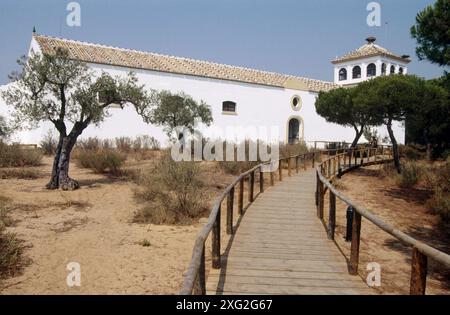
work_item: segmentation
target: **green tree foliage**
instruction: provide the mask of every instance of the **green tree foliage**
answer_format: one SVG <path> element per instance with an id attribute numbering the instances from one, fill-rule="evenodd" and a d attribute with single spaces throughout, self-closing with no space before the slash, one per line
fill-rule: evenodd
<path id="1" fill-rule="evenodd" d="M 161 91 L 158 96 L 157 106 L 153 110 L 151 122 L 156 125 L 163 126 L 164 130 L 169 138 L 173 140 L 178 138 L 182 128 L 187 128 L 192 134 L 194 131 L 195 118 L 200 118 L 202 123 L 209 126 L 213 122 L 211 108 L 202 101 L 198 102 L 191 97 L 183 93 L 172 93 L 168 91 Z"/>
<path id="2" fill-rule="evenodd" d="M 31 55 L 27 60 L 24 56 L 18 62 L 22 69 L 21 73 L 13 73 L 10 78 L 15 81 L 9 89 L 2 94 L 8 104 L 14 108 L 13 117 L 17 125 L 22 125 L 28 121 L 32 126 L 44 121 L 51 121 L 59 133 L 59 137 L 50 181 L 46 188 L 53 189 L 60 188 L 64 190 L 71 190 L 79 187 L 79 183 L 69 177 L 69 164 L 71 152 L 78 138 L 87 127 L 92 124 L 98 125 L 108 116 L 108 107 L 112 104 L 117 104 L 122 107 L 128 104 L 133 104 L 146 123 L 150 120 L 151 106 L 155 99 L 154 92 L 148 93 L 138 84 L 136 76 L 131 72 L 126 78 L 114 78 L 104 72 L 96 76 L 84 63 L 70 59 L 67 51 L 59 49 L 54 55 L 42 54 Z"/>
<path id="3" fill-rule="evenodd" d="M 335 123 L 344 126 L 352 127 L 355 131 L 355 137 L 352 143 L 352 147 L 355 147 L 367 127 L 381 124 L 378 117 L 371 112 L 372 108 L 367 106 L 363 103 L 359 103 L 354 101 L 357 96 L 361 93 L 364 93 L 364 90 L 357 87 L 352 88 L 340 88 L 325 92 L 321 92 L 316 102 L 316 112 L 321 116 L 325 118 L 327 122 Z"/>
<path id="4" fill-rule="evenodd" d="M 428 158 L 432 158 L 432 155 L 437 156 L 450 147 L 450 98 L 448 86 L 448 79 L 443 78 L 421 82 L 422 95 L 423 99 L 421 104 L 412 109 L 407 116 L 406 123 L 406 131 L 409 143 L 410 142 L 427 146 Z"/>
<path id="5" fill-rule="evenodd" d="M 416 49 L 417 56 L 421 59 L 427 59 L 432 62 L 444 66 L 450 65 L 450 0 L 437 0 L 433 6 L 429 6 L 417 14 L 416 19 L 416 24 L 411 27 L 411 36 L 417 40 L 418 46 Z"/>
<path id="6" fill-rule="evenodd" d="M 397 171 L 401 173 L 401 167 L 398 146 L 392 127 L 393 121 L 404 121 L 408 115 L 417 112 L 419 108 L 426 106 L 427 95 L 425 81 L 415 76 L 407 75 L 391 75 L 389 76 L 378 77 L 368 81 L 361 83 L 358 87 L 361 91 L 354 101 L 362 106 L 370 108 L 375 120 L 383 122 L 386 127 L 393 147 L 394 161 Z"/>

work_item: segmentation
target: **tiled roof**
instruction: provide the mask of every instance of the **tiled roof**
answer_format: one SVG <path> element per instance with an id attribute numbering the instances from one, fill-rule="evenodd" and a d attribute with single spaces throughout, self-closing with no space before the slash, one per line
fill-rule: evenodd
<path id="1" fill-rule="evenodd" d="M 366 57 L 379 56 L 389 57 L 390 58 L 408 63 L 411 61 L 407 58 L 402 58 L 402 57 L 372 42 L 370 42 L 357 49 L 341 57 L 337 58 L 332 61 L 333 64 L 362 58 Z"/>
<path id="2" fill-rule="evenodd" d="M 172 56 L 126 49 L 95 44 L 71 40 L 39 35 L 34 33 L 33 37 L 37 42 L 44 53 L 54 54 L 57 48 L 62 48 L 67 50 L 70 58 L 84 62 L 118 66 L 130 68 L 141 69 L 164 72 L 234 81 L 280 87 L 316 92 L 329 90 L 338 87 L 334 83 L 294 76 L 216 63 Z"/>

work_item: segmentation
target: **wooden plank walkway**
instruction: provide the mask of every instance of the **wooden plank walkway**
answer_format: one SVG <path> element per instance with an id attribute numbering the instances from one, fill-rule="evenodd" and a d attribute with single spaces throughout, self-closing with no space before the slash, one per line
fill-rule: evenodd
<path id="1" fill-rule="evenodd" d="M 218 270 L 211 269 L 206 284 L 207 294 L 359 294 L 372 294 L 373 292 L 362 280 L 359 276 L 352 276 L 348 274 L 347 263 L 333 241 L 328 240 L 324 226 L 316 216 L 315 195 L 316 174 L 313 168 L 305 172 L 285 178 L 284 181 L 266 190 L 247 210 L 226 253 L 222 257 L 222 268 Z"/>

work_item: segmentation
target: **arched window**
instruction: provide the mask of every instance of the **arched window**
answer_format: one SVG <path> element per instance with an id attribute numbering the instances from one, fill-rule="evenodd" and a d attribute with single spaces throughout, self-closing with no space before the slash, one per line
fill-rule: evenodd
<path id="1" fill-rule="evenodd" d="M 390 68 L 390 74 L 395 74 L 395 67 L 393 64 Z"/>
<path id="2" fill-rule="evenodd" d="M 384 63 L 382 63 L 382 66 L 381 71 L 382 75 L 386 75 L 387 67 L 388 66 Z"/>
<path id="3" fill-rule="evenodd" d="M 376 76 L 376 65 L 373 63 L 372 63 L 367 66 L 367 77 L 371 77 Z"/>
<path id="4" fill-rule="evenodd" d="M 339 70 L 339 81 L 343 81 L 347 80 L 347 70 L 344 68 L 343 68 Z"/>
<path id="5" fill-rule="evenodd" d="M 399 69 L 399 74 L 403 74 L 404 70 L 401 66 Z"/>
<path id="6" fill-rule="evenodd" d="M 353 73 L 352 77 L 354 78 L 352 79 L 357 79 L 361 78 L 361 67 L 359 66 L 355 66 L 352 71 Z"/>
<path id="7" fill-rule="evenodd" d="M 231 101 L 224 101 L 222 104 L 222 111 L 225 113 L 236 113 L 236 103 Z"/>

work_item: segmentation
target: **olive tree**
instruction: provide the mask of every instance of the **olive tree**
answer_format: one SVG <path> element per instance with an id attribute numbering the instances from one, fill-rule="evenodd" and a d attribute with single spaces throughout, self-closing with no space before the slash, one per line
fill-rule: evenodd
<path id="1" fill-rule="evenodd" d="M 139 114 L 143 117 L 144 121 L 149 122 L 151 113 L 151 108 L 155 98 L 156 92 L 149 93 L 139 84 L 135 75 L 130 72 L 126 78 L 113 77 L 106 73 L 96 75 L 82 62 L 70 59 L 66 50 L 58 49 L 55 54 L 35 54 L 27 58 L 23 57 L 17 61 L 22 68 L 21 73 L 14 73 L 9 77 L 15 81 L 2 95 L 8 105 L 13 107 L 13 118 L 17 125 L 28 121 L 33 126 L 45 121 L 51 122 L 59 133 L 59 137 L 50 180 L 46 187 L 52 189 L 72 190 L 79 188 L 79 183 L 69 177 L 69 165 L 71 153 L 76 143 L 78 138 L 89 125 L 98 125 L 108 116 L 108 107 L 112 104 L 117 104 L 123 107 L 128 104 L 133 104 Z"/>
<path id="2" fill-rule="evenodd" d="M 202 101 L 198 102 L 191 97 L 182 92 L 177 93 L 173 93 L 169 91 L 161 91 L 157 96 L 156 106 L 152 109 L 151 122 L 156 125 L 161 126 L 170 140 L 181 140 L 180 128 L 187 128 L 192 133 L 194 133 L 195 121 L 196 119 L 200 119 L 202 123 L 208 126 L 213 122 L 212 113 L 210 107 Z"/>

